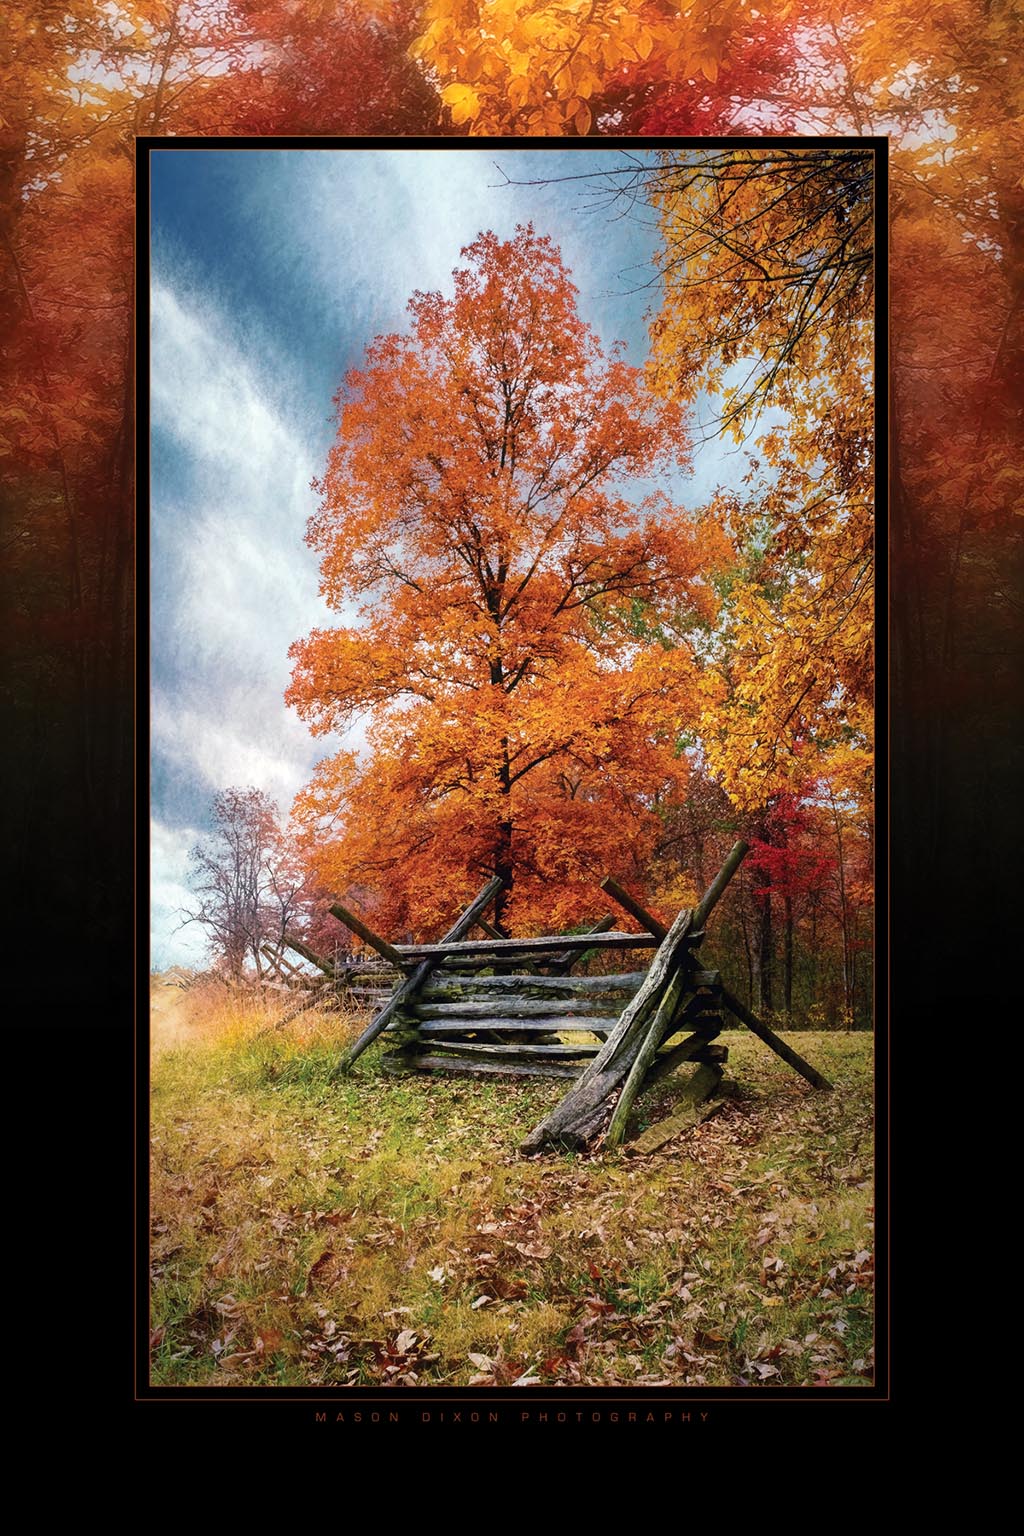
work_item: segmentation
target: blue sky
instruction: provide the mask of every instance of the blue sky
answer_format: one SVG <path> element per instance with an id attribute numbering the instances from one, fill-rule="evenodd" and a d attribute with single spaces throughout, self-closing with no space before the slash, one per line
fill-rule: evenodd
<path id="1" fill-rule="evenodd" d="M 448 291 L 461 248 L 487 228 L 505 238 L 527 220 L 557 243 L 579 289 L 579 309 L 607 346 L 621 339 L 635 364 L 645 357 L 655 231 L 649 218 L 615 216 L 586 181 L 509 187 L 502 174 L 522 181 L 621 166 L 620 153 L 604 151 L 408 148 L 390 150 L 162 150 L 152 156 L 152 276 L 151 689 L 152 965 L 202 963 L 206 947 L 198 927 L 178 928 L 187 899 L 188 851 L 203 833 L 212 797 L 220 788 L 254 785 L 270 794 L 284 812 L 319 758 L 337 749 L 338 739 L 312 739 L 282 698 L 289 680 L 288 645 L 317 625 L 340 622 L 319 599 L 316 560 L 304 543 L 305 523 L 317 504 L 309 481 L 321 472 L 336 429 L 332 396 L 375 335 L 406 328 L 405 303 L 415 289 Z M 743 456 L 712 444 L 695 454 L 694 473 L 675 492 L 691 506 L 743 473 Z"/>

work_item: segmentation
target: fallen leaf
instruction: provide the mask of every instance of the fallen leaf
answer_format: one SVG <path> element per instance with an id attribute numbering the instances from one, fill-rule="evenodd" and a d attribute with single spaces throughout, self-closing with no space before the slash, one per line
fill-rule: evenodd
<path id="1" fill-rule="evenodd" d="M 334 1256 L 333 1250 L 325 1250 L 312 1265 L 309 1271 L 307 1279 L 307 1286 L 315 1281 L 328 1265 Z"/>
<path id="2" fill-rule="evenodd" d="M 539 1244 L 514 1244 L 515 1250 L 524 1256 L 542 1259 L 550 1257 L 553 1251 L 552 1248 Z"/>

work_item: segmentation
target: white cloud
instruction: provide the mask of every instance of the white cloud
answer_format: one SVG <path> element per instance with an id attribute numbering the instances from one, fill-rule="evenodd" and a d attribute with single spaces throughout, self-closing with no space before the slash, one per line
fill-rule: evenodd
<path id="1" fill-rule="evenodd" d="M 182 928 L 182 911 L 192 903 L 192 896 L 187 883 L 189 850 L 198 840 L 198 833 L 192 828 L 171 828 L 155 818 L 151 822 L 151 967 L 162 971 L 173 964 L 200 967 L 205 965 L 207 957 L 205 936 L 197 924 Z"/>
<path id="2" fill-rule="evenodd" d="M 282 398 L 280 359 L 257 332 L 235 336 L 230 318 L 200 292 L 165 273 L 153 293 L 153 426 L 169 449 L 153 489 L 154 532 L 151 743 L 154 760 L 187 793 L 186 815 L 198 818 L 215 792 L 232 785 L 254 785 L 269 794 L 285 813 L 325 748 L 283 702 L 290 675 L 288 646 L 315 626 L 339 623 L 317 594 L 317 560 L 304 543 L 305 524 L 316 503 L 309 483 L 318 466 L 302 422 L 304 401 L 293 415 Z M 171 938 L 185 891 L 180 842 L 163 838 L 153 846 L 153 926 L 164 956 L 194 963 L 201 945 L 193 928 Z"/>
<path id="3" fill-rule="evenodd" d="M 407 328 L 406 304 L 415 290 L 452 293 L 452 271 L 461 264 L 460 251 L 486 229 L 510 239 L 517 225 L 532 220 L 539 233 L 552 236 L 571 270 L 591 323 L 609 347 L 647 302 L 624 301 L 621 292 L 635 285 L 636 273 L 617 279 L 618 261 L 609 252 L 604 217 L 583 211 L 577 189 L 561 185 L 520 187 L 505 184 L 496 159 L 522 179 L 557 175 L 561 166 L 546 152 L 403 149 L 306 154 L 286 169 L 289 196 L 285 200 L 281 175 L 252 184 L 249 213 L 262 230 L 273 228 L 288 250 L 290 263 L 300 269 L 310 298 L 340 337 L 358 331 L 364 344 L 377 333 Z M 339 355 L 339 371 L 361 359 Z M 618 288 L 619 298 L 606 297 Z"/>
<path id="4" fill-rule="evenodd" d="M 485 228 L 497 226 L 500 233 L 511 233 L 516 218 L 503 217 L 503 206 L 486 185 L 496 179 L 491 158 L 470 152 L 448 153 L 412 150 L 354 151 L 306 156 L 294 176 L 295 196 L 287 213 L 280 206 L 280 183 L 254 187 L 253 197 L 270 195 L 275 201 L 266 216 L 287 219 L 287 237 L 308 282 L 317 289 L 320 304 L 333 313 L 339 329 L 364 331 L 367 342 L 377 330 L 403 328 L 407 301 L 415 290 L 451 290 L 451 271 L 459 262 L 459 250 Z"/>
<path id="5" fill-rule="evenodd" d="M 168 434 L 189 465 L 192 502 L 182 523 L 179 555 L 190 562 L 190 574 L 201 576 L 212 569 L 231 578 L 260 576 L 284 606 L 315 593 L 315 562 L 303 545 L 304 526 L 316 503 L 309 483 L 319 467 L 312 445 L 277 397 L 280 384 L 279 361 L 262 337 L 235 338 L 228 320 L 206 300 L 158 281 L 153 290 L 152 401 L 154 430 Z M 158 483 L 153 490 L 164 519 L 168 515 Z M 248 571 L 238 571 L 240 550 L 246 555 Z M 204 528 L 207 536 L 199 549 L 191 547 Z M 275 559 L 285 555 L 283 568 Z"/>
<path id="6" fill-rule="evenodd" d="M 191 751 L 216 774 L 233 758 L 225 743 L 285 731 L 286 750 L 260 754 L 278 764 L 277 781 L 290 783 L 295 773 L 280 770 L 280 762 L 313 757 L 305 729 L 282 705 L 289 678 L 288 646 L 312 627 L 351 620 L 352 613 L 332 614 L 318 596 L 316 559 L 304 543 L 305 524 L 316 503 L 309 482 L 318 467 L 310 444 L 274 396 L 274 383 L 256 337 L 248 355 L 234 341 L 228 320 L 206 300 L 178 293 L 166 279 L 155 286 L 153 304 L 153 416 L 155 432 L 169 434 L 187 471 L 185 489 L 154 484 L 154 530 L 160 560 L 151 573 L 156 618 L 153 636 L 154 673 L 163 677 L 170 662 L 188 678 L 187 692 L 174 698 L 179 727 L 168 729 L 159 744 L 179 758 Z M 186 718 L 192 727 L 211 726 L 212 730 L 190 738 Z"/>
<path id="7" fill-rule="evenodd" d="M 209 787 L 210 797 L 223 788 L 254 786 L 271 796 L 285 814 L 295 794 L 308 776 L 312 756 L 304 727 L 287 713 L 255 695 L 252 715 L 227 706 L 212 696 L 198 706 L 173 700 L 157 689 L 151 702 L 151 734 L 153 751 L 162 755 L 170 766 L 197 775 Z"/>

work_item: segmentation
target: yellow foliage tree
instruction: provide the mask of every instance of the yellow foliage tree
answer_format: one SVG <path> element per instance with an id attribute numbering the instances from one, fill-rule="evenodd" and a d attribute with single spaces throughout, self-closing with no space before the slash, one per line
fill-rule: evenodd
<path id="1" fill-rule="evenodd" d="M 590 134 L 597 126 L 592 101 L 638 64 L 665 80 L 684 80 L 697 75 L 714 82 L 732 41 L 746 19 L 746 0 L 702 0 L 676 7 L 657 0 L 473 0 L 429 0 L 424 9 L 424 27 L 413 51 L 440 80 L 442 97 L 454 125 L 474 135 L 515 134 Z"/>
<path id="2" fill-rule="evenodd" d="M 807 778 L 807 744 L 845 740 L 870 741 L 873 680 L 873 159 L 867 150 L 736 149 L 660 154 L 658 170 L 642 173 L 642 190 L 659 212 L 664 300 L 652 327 L 651 383 L 669 398 L 690 402 L 702 390 L 721 399 L 721 427 L 743 442 L 766 409 L 775 407 L 777 420 L 757 441 L 767 474 L 755 460 L 750 495 L 719 494 L 713 507 L 749 554 L 729 591 L 718 672 L 719 684 L 703 716 L 702 731 L 710 760 L 738 804 L 751 809 Z"/>

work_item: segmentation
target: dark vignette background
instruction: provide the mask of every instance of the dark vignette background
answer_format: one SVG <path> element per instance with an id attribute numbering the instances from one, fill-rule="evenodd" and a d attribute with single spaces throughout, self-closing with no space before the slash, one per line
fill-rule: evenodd
<path id="1" fill-rule="evenodd" d="M 141 1005 L 146 999 L 147 676 L 143 632 L 136 689 L 131 582 L 117 596 L 113 637 L 86 701 L 60 639 L 46 633 L 44 592 L 35 623 L 21 621 L 27 594 L 13 591 L 6 566 L 1 611 L 5 734 L 1 807 L 7 863 L 7 1038 L 23 1046 L 22 1061 L 8 1064 L 38 1105 L 42 1131 L 71 1165 L 76 1194 L 88 1197 L 78 1260 L 99 1320 L 126 1313 L 119 1280 L 131 1266 L 126 1200 L 131 1166 L 132 1117 L 131 1030 L 136 965 Z M 1016 926 L 1014 849 L 1020 846 L 1022 742 L 1019 692 L 1020 605 L 990 602 L 994 559 L 983 532 L 972 534 L 955 601 L 923 558 L 923 534 L 903 494 L 898 463 L 893 469 L 889 522 L 891 666 L 890 922 L 891 1008 L 897 1063 L 902 1041 L 963 1014 L 976 1017 L 1013 988 L 1002 973 Z M 129 435 L 110 480 L 121 554 L 130 564 L 134 504 Z M 83 783 L 75 747 L 86 706 L 99 769 L 92 784 Z M 137 563 L 139 613 L 145 613 L 147 554 L 144 517 L 140 517 Z M 1019 544 L 1002 577 L 1019 594 L 1023 576 Z M 1007 360 L 1007 388 L 1021 386 L 1012 358 Z M 140 441 L 139 484 L 145 485 L 145 456 Z"/>

